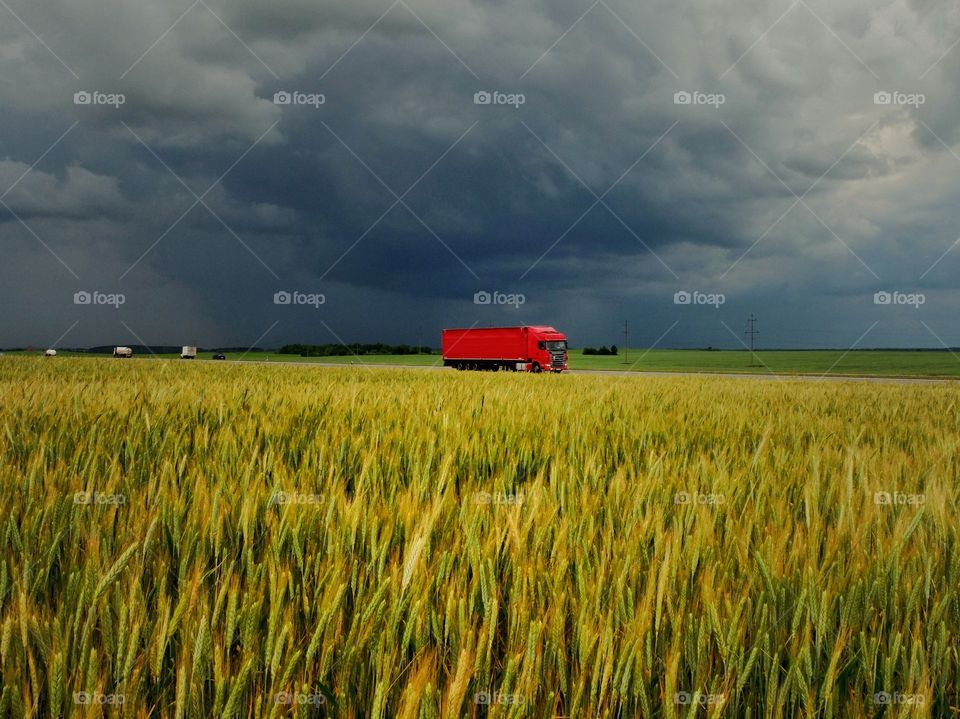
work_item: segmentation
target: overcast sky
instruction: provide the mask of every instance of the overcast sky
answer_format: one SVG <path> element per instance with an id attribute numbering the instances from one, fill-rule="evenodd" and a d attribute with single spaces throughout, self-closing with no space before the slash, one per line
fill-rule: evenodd
<path id="1" fill-rule="evenodd" d="M 349 2 L 210 0 L 132 3 L 115 0 L 1 0 L 0 13 L 0 346 L 80 346 L 121 343 L 277 346 L 286 342 L 419 341 L 437 346 L 441 327 L 499 324 L 552 324 L 578 344 L 622 343 L 623 320 L 630 320 L 632 346 L 740 347 L 748 314 L 757 314 L 760 347 L 959 346 L 960 221 L 960 11 L 954 2 L 845 0 L 696 2 L 353 0 Z"/>

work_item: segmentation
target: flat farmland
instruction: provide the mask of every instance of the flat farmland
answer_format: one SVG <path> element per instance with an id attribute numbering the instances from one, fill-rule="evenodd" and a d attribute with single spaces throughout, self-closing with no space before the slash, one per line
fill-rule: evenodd
<path id="1" fill-rule="evenodd" d="M 9 356 L 0 358 L 0 493 L 4 512 L 0 561 L 0 712 L 5 716 L 77 716 L 608 717 L 944 717 L 956 712 L 960 680 L 960 555 L 958 501 L 960 387 L 737 380 L 716 377 L 548 376 L 205 362 L 150 362 Z"/>
<path id="2" fill-rule="evenodd" d="M 832 376 L 854 376 L 960 378 L 960 352 L 920 350 L 759 350 L 752 356 L 747 350 L 686 350 L 632 348 L 618 356 L 583 355 L 580 349 L 571 349 L 569 357 L 570 370 L 581 370 L 756 374 Z M 336 364 L 358 365 L 443 366 L 440 354 L 402 355 L 353 355 L 313 357 L 256 351 L 247 353 L 227 351 L 227 359 L 233 361 Z M 178 355 L 166 354 L 152 355 L 141 351 L 134 359 L 179 359 Z M 8 352 L 7 356 L 36 356 L 39 352 Z M 198 354 L 198 360 L 210 360 L 213 353 L 208 351 Z M 61 356 L 103 357 L 65 352 Z"/>

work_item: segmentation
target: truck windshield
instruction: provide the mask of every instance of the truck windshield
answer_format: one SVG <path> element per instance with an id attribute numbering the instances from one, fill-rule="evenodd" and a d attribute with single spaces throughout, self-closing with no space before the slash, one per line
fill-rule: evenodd
<path id="1" fill-rule="evenodd" d="M 565 340 L 560 340 L 558 341 L 546 341 L 546 348 L 549 350 L 567 350 L 567 345 Z"/>

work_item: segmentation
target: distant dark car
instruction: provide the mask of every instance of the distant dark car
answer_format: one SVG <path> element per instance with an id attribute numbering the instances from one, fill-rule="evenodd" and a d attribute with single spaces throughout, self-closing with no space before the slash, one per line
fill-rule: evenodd
<path id="1" fill-rule="evenodd" d="M 213 355 L 213 359 L 216 360 L 224 360 L 226 359 L 225 354 L 219 353 Z"/>

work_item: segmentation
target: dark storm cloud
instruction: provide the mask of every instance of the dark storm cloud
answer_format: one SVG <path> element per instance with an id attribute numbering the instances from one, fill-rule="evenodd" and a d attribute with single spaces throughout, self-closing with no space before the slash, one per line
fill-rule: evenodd
<path id="1" fill-rule="evenodd" d="M 72 326 L 66 345 L 121 341 L 179 342 L 185 335 L 202 344 L 298 341 L 372 340 L 413 341 L 421 331 L 433 344 L 441 326 L 515 322 L 556 323 L 582 343 L 614 342 L 622 319 L 631 318 L 636 342 L 669 346 L 735 345 L 746 314 L 760 312 L 771 344 L 849 346 L 870 330 L 861 345 L 960 343 L 953 322 L 960 251 L 946 252 L 959 235 L 955 198 L 960 181 L 958 87 L 960 16 L 944 4 L 897 2 L 878 8 L 866 2 L 690 4 L 422 2 L 187 2 L 149 6 L 84 1 L 35 4 L 12 0 L 0 13 L 0 195 L 0 237 L 3 243 L 0 298 L 9 309 L 0 328 L 0 345 L 50 343 Z M 276 306 L 272 294 L 282 288 L 324 293 L 326 302 L 319 310 Z M 125 292 L 129 299 L 120 309 L 76 306 L 72 294 L 83 289 Z M 922 309 L 875 306 L 872 294 L 880 290 L 929 293 Z M 518 310 L 473 305 L 479 289 L 524 293 L 528 301 Z M 673 304 L 676 291 L 722 292 L 727 300 L 719 310 Z M 523 94 L 521 106 L 474 104 L 478 91 Z M 273 103 L 280 90 L 324 94 L 317 106 Z M 123 93 L 122 105 L 74 104 L 76 92 Z M 678 91 L 693 97 L 715 104 L 677 104 Z"/>

